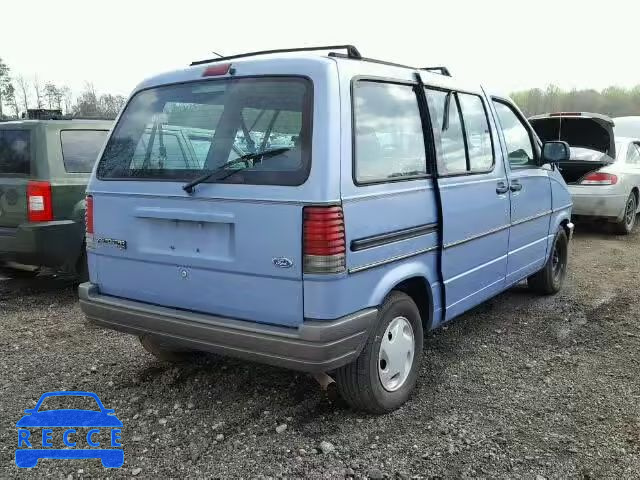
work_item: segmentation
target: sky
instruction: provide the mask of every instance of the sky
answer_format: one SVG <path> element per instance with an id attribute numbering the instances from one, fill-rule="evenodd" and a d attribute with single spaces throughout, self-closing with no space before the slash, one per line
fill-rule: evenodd
<path id="1" fill-rule="evenodd" d="M 0 58 L 11 67 L 13 74 L 69 86 L 77 93 L 87 81 L 93 83 L 98 93 L 128 94 L 142 79 L 164 71 L 184 67 L 194 60 L 213 57 L 212 51 L 227 55 L 264 49 L 347 43 L 355 44 L 364 56 L 415 66 L 446 65 L 454 76 L 466 76 L 493 89 L 506 92 L 555 84 L 563 88 L 604 88 L 611 85 L 627 87 L 640 84 L 640 1 L 609 0 L 605 2 L 564 0 L 488 0 L 404 1 L 382 2 L 374 0 L 270 1 L 241 0 L 229 1 L 161 0 L 57 1 L 5 0 L 0 7 Z"/>

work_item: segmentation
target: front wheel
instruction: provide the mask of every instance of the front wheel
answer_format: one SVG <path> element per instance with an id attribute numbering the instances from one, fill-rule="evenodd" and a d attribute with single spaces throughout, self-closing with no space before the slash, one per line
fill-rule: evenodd
<path id="1" fill-rule="evenodd" d="M 632 192 L 627 200 L 625 205 L 625 209 L 622 220 L 616 223 L 615 226 L 616 233 L 623 235 L 627 235 L 632 232 L 636 222 L 636 217 L 637 203 L 636 198 L 634 193 Z"/>
<path id="2" fill-rule="evenodd" d="M 568 260 L 568 239 L 563 227 L 561 225 L 555 237 L 550 255 L 544 267 L 538 272 L 528 278 L 528 284 L 531 289 L 543 295 L 551 295 L 560 291 L 566 275 Z"/>
<path id="3" fill-rule="evenodd" d="M 336 373 L 336 381 L 341 396 L 351 407 L 371 413 L 380 414 L 395 410 L 407 401 L 416 383 L 423 345 L 423 330 L 421 318 L 417 307 L 411 298 L 405 293 L 394 291 L 388 297 L 380 309 L 377 320 L 377 324 L 368 339 L 359 357 L 353 362 L 338 369 Z"/>

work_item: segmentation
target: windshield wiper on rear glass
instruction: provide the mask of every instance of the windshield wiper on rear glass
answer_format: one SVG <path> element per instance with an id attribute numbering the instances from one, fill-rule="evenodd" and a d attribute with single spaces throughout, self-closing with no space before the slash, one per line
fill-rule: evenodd
<path id="1" fill-rule="evenodd" d="M 279 148 L 243 155 L 199 177 L 198 177 L 186 184 L 182 187 L 184 191 L 190 194 L 194 192 L 194 187 L 210 179 L 218 173 L 226 170 L 229 166 L 240 163 L 247 160 L 268 158 L 276 156 L 292 149 L 289 147 L 282 147 L 284 148 Z M 215 180 L 222 180 L 242 170 L 249 168 L 248 162 L 245 166 L 231 170 L 224 175 Z"/>

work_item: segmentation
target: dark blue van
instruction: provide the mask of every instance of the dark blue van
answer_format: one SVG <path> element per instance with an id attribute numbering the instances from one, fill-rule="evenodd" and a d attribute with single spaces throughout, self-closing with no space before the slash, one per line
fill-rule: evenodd
<path id="1" fill-rule="evenodd" d="M 559 292 L 567 269 L 568 245 L 572 234 L 571 197 L 555 164 L 568 158 L 570 151 L 566 142 L 541 143 L 523 115 L 508 98 L 487 94 L 479 84 L 451 77 L 445 69 L 419 69 L 363 58 L 354 47 L 346 46 L 344 55 L 337 47 L 249 54 L 195 63 L 188 68 L 154 77 L 137 86 L 116 124 L 92 176 L 87 197 L 87 241 L 90 281 L 80 286 L 81 306 L 90 322 L 141 336 L 144 347 L 161 358 L 174 359 L 187 350 L 204 350 L 304 371 L 333 373 L 342 396 L 356 408 L 381 414 L 405 403 L 416 382 L 425 333 L 523 280 L 542 295 Z"/>

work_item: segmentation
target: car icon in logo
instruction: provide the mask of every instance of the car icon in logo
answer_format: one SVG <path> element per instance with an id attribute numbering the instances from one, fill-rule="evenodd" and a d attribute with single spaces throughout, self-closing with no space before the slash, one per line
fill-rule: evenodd
<path id="1" fill-rule="evenodd" d="M 26 414 L 17 422 L 18 432 L 18 446 L 15 452 L 15 462 L 18 467 L 25 468 L 35 467 L 39 459 L 100 459 L 104 468 L 120 468 L 124 462 L 124 454 L 121 442 L 121 428 L 123 424 L 115 415 L 114 410 L 105 408 L 96 393 L 77 391 L 58 391 L 43 394 L 34 408 L 25 410 Z M 42 403 L 77 403 L 82 402 L 83 406 L 88 405 L 91 409 L 68 408 L 48 409 Z"/>

